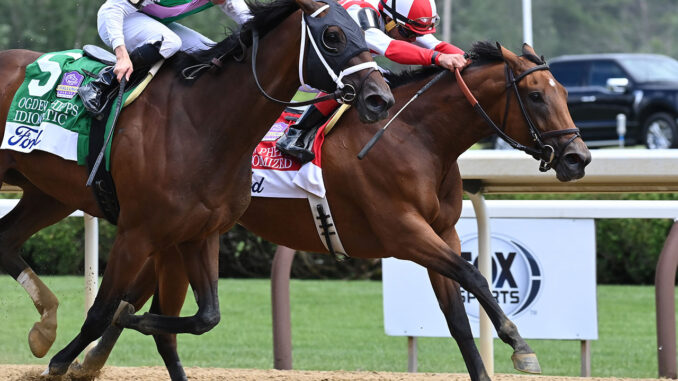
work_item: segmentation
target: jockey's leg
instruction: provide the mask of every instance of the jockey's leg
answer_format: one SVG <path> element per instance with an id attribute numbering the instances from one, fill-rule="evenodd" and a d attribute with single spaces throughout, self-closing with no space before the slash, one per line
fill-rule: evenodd
<path id="1" fill-rule="evenodd" d="M 300 116 L 296 123 L 290 126 L 286 134 L 277 141 L 276 145 L 277 149 L 286 154 L 295 158 L 303 163 L 311 161 L 315 158 L 313 151 L 314 132 L 318 126 L 322 124 L 338 107 L 339 103 L 332 99 L 310 105 L 306 111 Z M 323 96 L 326 94 L 321 92 L 317 96 Z"/>
<path id="2" fill-rule="evenodd" d="M 131 62 L 135 71 L 146 69 L 163 58 L 168 58 L 178 51 L 182 44 L 181 38 L 166 26 L 154 19 L 140 12 L 137 12 L 127 16 L 124 20 L 125 47 L 129 52 Z M 85 108 L 95 116 L 100 116 L 112 98 L 118 86 L 118 82 L 113 72 L 113 67 L 106 67 L 100 71 L 96 79 L 78 89 L 78 93 L 82 100 Z M 99 25 L 99 33 L 103 41 L 110 47 L 114 43 L 107 33 L 105 25 Z"/>
<path id="3" fill-rule="evenodd" d="M 175 22 L 174 22 L 167 25 L 167 27 L 175 33 L 181 39 L 181 46 L 180 50 L 189 52 L 208 49 L 216 43 L 210 39 L 194 30 Z"/>

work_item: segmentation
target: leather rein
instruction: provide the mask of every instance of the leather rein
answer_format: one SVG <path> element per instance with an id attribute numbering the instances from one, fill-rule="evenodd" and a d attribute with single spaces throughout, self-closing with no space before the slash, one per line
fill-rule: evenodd
<path id="1" fill-rule="evenodd" d="M 526 110 L 524 104 L 520 96 L 517 85 L 519 81 L 534 72 L 542 70 L 550 70 L 548 64 L 541 64 L 528 69 L 516 77 L 506 61 L 505 63 L 506 89 L 512 88 L 524 119 L 528 126 L 528 130 L 538 148 L 529 147 L 521 144 L 504 132 L 510 104 L 511 92 L 507 90 L 504 117 L 500 128 L 494 122 L 487 114 L 468 88 L 464 81 L 458 68 L 455 69 L 455 75 L 460 88 L 469 102 L 478 113 L 496 133 L 500 137 L 512 147 L 532 155 L 536 159 L 540 160 L 539 171 L 544 172 L 553 167 L 561 157 L 566 147 L 570 144 L 577 138 L 581 138 L 580 131 L 577 127 L 574 128 L 542 132 L 538 130 Z M 557 153 L 552 145 L 545 144 L 543 140 L 567 134 L 573 134 L 566 144 L 562 145 Z"/>

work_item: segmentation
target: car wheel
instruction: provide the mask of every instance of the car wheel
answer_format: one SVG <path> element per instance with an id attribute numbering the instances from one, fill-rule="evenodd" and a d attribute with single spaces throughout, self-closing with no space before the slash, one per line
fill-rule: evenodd
<path id="1" fill-rule="evenodd" d="M 513 147 L 501 138 L 499 137 L 495 137 L 494 140 L 493 145 L 493 149 L 498 150 L 510 150 L 514 149 Z"/>
<path id="2" fill-rule="evenodd" d="M 643 134 L 645 145 L 650 149 L 659 149 L 678 148 L 678 133 L 675 120 L 669 113 L 657 113 L 650 116 L 645 122 L 643 130 Z"/>

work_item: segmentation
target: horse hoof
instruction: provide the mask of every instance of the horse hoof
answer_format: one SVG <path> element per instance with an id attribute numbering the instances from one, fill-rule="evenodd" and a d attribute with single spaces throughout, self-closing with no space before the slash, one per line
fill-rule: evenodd
<path id="1" fill-rule="evenodd" d="M 536 354 L 532 353 L 527 353 L 523 354 L 514 352 L 511 358 L 514 364 L 514 368 L 519 371 L 532 374 L 541 374 L 541 370 Z"/>
<path id="2" fill-rule="evenodd" d="M 124 329 L 125 325 L 125 319 L 126 317 L 135 313 L 135 309 L 133 305 L 123 300 L 122 299 L 114 315 L 113 320 L 113 324 Z"/>
<path id="3" fill-rule="evenodd" d="M 47 370 L 42 374 L 45 376 L 50 376 L 48 377 L 58 376 L 62 376 L 66 374 L 69 368 L 70 364 L 68 363 L 50 363 Z"/>
<path id="4" fill-rule="evenodd" d="M 54 342 L 56 337 L 56 332 L 55 327 L 51 327 L 40 322 L 36 322 L 30 331 L 28 337 L 28 342 L 30 349 L 34 356 L 40 358 L 44 357 Z"/>
<path id="5" fill-rule="evenodd" d="M 85 380 L 93 380 L 99 375 L 101 368 L 92 369 L 92 367 L 88 366 L 86 360 L 82 364 L 76 359 L 69 367 L 68 374 L 72 379 Z"/>

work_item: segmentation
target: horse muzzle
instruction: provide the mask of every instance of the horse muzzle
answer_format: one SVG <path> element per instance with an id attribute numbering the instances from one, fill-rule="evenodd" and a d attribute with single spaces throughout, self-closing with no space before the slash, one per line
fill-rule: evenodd
<path id="1" fill-rule="evenodd" d="M 383 80 L 378 80 L 374 77 L 381 79 L 381 74 L 373 71 L 363 84 L 362 90 L 359 94 L 355 104 L 358 110 L 361 122 L 366 123 L 373 123 L 386 118 L 388 115 L 388 111 L 394 104 L 394 98 L 390 90 Z"/>
<path id="2" fill-rule="evenodd" d="M 579 179 L 585 176 L 585 168 L 591 161 L 591 154 L 585 143 L 580 139 L 578 139 L 567 147 L 566 148 L 561 156 L 557 159 L 558 161 L 554 167 L 558 180 L 565 182 Z"/>

